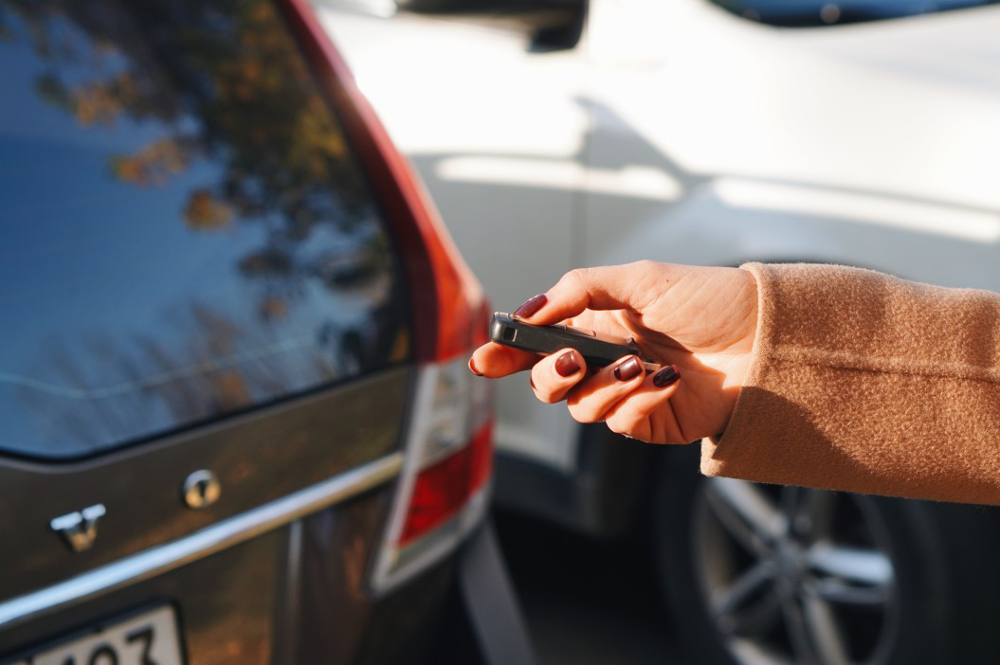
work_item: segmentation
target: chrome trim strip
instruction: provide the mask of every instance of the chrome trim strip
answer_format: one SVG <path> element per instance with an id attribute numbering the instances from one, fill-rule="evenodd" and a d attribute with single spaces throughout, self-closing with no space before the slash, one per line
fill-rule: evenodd
<path id="1" fill-rule="evenodd" d="M 241 543 L 312 513 L 344 501 L 399 476 L 403 462 L 403 452 L 395 452 L 259 507 L 230 518 L 177 540 L 133 555 L 51 586 L 0 603 L 0 629 L 10 627 L 126 586 L 148 579 Z"/>

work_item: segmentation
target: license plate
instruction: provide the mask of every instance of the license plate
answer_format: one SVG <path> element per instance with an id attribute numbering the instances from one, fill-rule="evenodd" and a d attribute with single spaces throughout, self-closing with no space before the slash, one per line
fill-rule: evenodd
<path id="1" fill-rule="evenodd" d="M 176 622 L 172 608 L 165 606 L 141 614 L 124 621 L 100 628 L 95 632 L 15 661 L 10 665 L 183 665 Z"/>

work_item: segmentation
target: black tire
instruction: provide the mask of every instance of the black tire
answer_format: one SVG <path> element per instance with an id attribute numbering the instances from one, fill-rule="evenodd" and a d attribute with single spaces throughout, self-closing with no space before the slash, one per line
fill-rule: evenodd
<path id="1" fill-rule="evenodd" d="M 911 664 L 996 663 L 1000 657 L 1000 550 L 996 509 L 825 492 L 815 495 L 776 486 L 719 484 L 718 479 L 707 479 L 697 474 L 697 445 L 670 457 L 653 490 L 652 527 L 656 565 L 666 602 L 690 662 L 702 665 L 744 665 L 752 660 L 736 656 L 740 649 L 770 649 L 760 663 L 809 662 L 802 653 L 825 653 L 814 663 L 845 662 L 829 655 L 847 656 L 846 662 L 879 665 Z M 816 561 L 817 543 L 802 548 L 799 558 L 767 553 L 789 550 L 793 545 L 759 546 L 754 557 L 719 521 L 736 502 L 717 498 L 720 492 L 739 497 L 749 487 L 754 492 L 745 496 L 809 496 L 809 506 L 827 506 L 812 520 L 803 518 L 803 523 L 830 521 L 821 543 L 857 542 L 857 552 L 880 552 L 891 565 L 890 582 L 870 581 L 851 586 L 852 575 L 815 571 L 807 564 L 789 565 L 786 561 Z M 746 608 L 719 600 L 736 597 L 730 579 L 767 579 L 746 597 Z M 804 607 L 809 608 L 798 617 L 814 630 L 801 629 L 793 641 L 789 621 Z M 716 607 L 723 608 L 715 617 L 709 608 L 708 590 L 715 589 Z M 808 636 L 820 635 L 808 649 L 798 648 Z M 844 595 L 842 589 L 860 590 L 860 595 Z M 750 568 L 767 571 L 758 576 L 748 573 Z M 824 599 L 817 603 L 817 589 L 823 589 Z M 851 543 L 835 551 L 853 551 Z M 751 562 L 741 569 L 740 557 Z M 737 531 L 746 544 L 747 533 Z M 874 555 L 863 561 L 880 561 Z M 731 637 L 723 635 L 727 624 Z M 821 637 L 836 634 L 833 641 Z M 858 599 L 871 603 L 864 608 Z M 814 610 L 823 604 L 825 613 Z"/>

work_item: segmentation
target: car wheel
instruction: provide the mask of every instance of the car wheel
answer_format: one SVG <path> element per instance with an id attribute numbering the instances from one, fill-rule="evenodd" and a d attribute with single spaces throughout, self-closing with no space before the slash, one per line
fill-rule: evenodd
<path id="1" fill-rule="evenodd" d="M 996 638 L 997 547 L 993 515 L 984 509 L 761 484 L 723 478 L 704 478 L 690 471 L 679 473 L 675 463 L 669 476 L 656 486 L 653 515 L 656 559 L 664 592 L 680 638 L 694 663 L 718 665 L 775 665 L 787 663 L 826 665 L 916 663 L 997 662 Z"/>

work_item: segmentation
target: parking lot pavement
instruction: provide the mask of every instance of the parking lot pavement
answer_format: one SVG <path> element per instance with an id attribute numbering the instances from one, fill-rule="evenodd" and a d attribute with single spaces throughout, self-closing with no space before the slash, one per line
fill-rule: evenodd
<path id="1" fill-rule="evenodd" d="M 495 517 L 497 532 L 539 654 L 541 665 L 581 664 L 590 665 L 613 663 L 617 665 L 679 664 L 684 662 L 665 611 L 657 596 L 657 587 L 647 553 L 639 538 L 610 542 L 588 539 L 521 516 L 501 513 Z"/>

